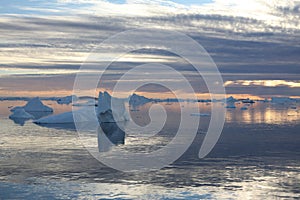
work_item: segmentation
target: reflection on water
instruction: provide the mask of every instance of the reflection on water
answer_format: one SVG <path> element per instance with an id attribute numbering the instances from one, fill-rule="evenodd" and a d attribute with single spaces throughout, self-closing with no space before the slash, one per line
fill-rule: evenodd
<path id="1" fill-rule="evenodd" d="M 298 110 L 286 105 L 277 105 L 259 102 L 249 106 L 248 110 L 240 110 L 241 104 L 237 104 L 237 109 L 227 109 L 226 123 L 220 139 L 212 152 L 204 159 L 200 160 L 197 156 L 209 122 L 209 117 L 191 116 L 191 120 L 200 120 L 199 132 L 194 142 L 184 155 L 173 164 L 159 171 L 143 173 L 125 173 L 110 169 L 102 165 L 89 154 L 82 145 L 73 127 L 66 125 L 50 127 L 39 126 L 28 121 L 22 126 L 17 125 L 8 119 L 9 111 L 8 106 L 21 105 L 25 102 L 0 102 L 0 199 L 45 199 L 49 198 L 64 199 L 247 199 L 272 199 L 281 198 L 285 199 L 300 198 L 300 151 L 299 147 L 300 141 L 300 118 Z M 100 151 L 109 151 L 111 147 L 102 140 L 104 134 L 111 144 L 120 144 L 116 148 L 137 152 L 147 152 L 155 150 L 168 143 L 174 136 L 174 131 L 178 126 L 178 115 L 180 108 L 179 103 L 173 103 L 169 105 L 163 105 L 167 111 L 169 119 L 160 135 L 142 133 L 128 125 L 124 128 L 112 123 L 102 124 L 95 135 L 86 135 L 87 139 L 94 140 Z M 147 104 L 130 113 L 132 117 L 139 124 L 144 126 L 148 124 L 150 118 L 147 110 L 152 104 Z M 196 106 L 200 107 L 201 112 L 210 113 L 210 104 L 202 103 L 184 103 L 183 106 L 193 114 Z M 49 102 L 54 109 L 55 113 L 69 111 L 72 107 Z M 215 103 L 220 107 L 225 106 L 220 103 Z M 159 115 L 153 119 L 159 121 Z"/>
<path id="2" fill-rule="evenodd" d="M 226 116 L 227 123 L 236 122 L 248 124 L 258 124 L 262 123 L 267 124 L 281 124 L 298 123 L 300 119 L 300 114 L 299 109 L 290 105 L 278 104 L 266 103 L 260 102 L 256 102 L 258 103 L 252 104 L 250 105 L 247 110 L 241 110 L 242 104 L 237 105 L 237 109 L 229 109 Z"/>
<path id="3" fill-rule="evenodd" d="M 24 126 L 25 122 L 31 119 L 19 118 L 12 118 L 11 120 L 16 124 L 21 125 L 19 126 Z"/>
<path id="4" fill-rule="evenodd" d="M 113 146 L 121 144 L 125 144 L 125 132 L 123 131 L 124 129 L 125 123 L 100 123 L 100 125 L 98 129 L 98 146 L 99 152 L 106 152 L 110 150 Z M 119 127 L 122 126 L 124 127 Z"/>

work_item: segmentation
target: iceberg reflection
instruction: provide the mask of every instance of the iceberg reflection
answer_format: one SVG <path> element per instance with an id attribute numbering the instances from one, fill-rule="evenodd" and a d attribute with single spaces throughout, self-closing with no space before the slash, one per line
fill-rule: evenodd
<path id="1" fill-rule="evenodd" d="M 100 125 L 98 128 L 98 148 L 99 152 L 106 152 L 108 151 L 114 146 L 122 144 L 125 144 L 125 131 L 123 131 L 126 124 L 126 122 L 121 122 L 123 123 L 100 123 Z"/>

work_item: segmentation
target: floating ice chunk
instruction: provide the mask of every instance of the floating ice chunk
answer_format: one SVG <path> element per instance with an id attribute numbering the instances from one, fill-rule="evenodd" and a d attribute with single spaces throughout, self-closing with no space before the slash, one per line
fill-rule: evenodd
<path id="1" fill-rule="evenodd" d="M 76 101 L 77 100 L 77 96 L 73 95 L 69 96 L 63 97 L 57 99 L 57 103 L 60 104 L 67 104 L 67 105 L 73 102 L 72 101 L 72 100 Z"/>
<path id="2" fill-rule="evenodd" d="M 129 116 L 125 107 L 124 100 L 113 97 L 112 97 L 106 92 L 102 93 L 102 92 L 99 93 L 98 104 L 97 115 L 99 119 L 100 122 L 104 123 L 109 122 L 109 123 L 114 122 L 130 121 L 129 120 Z"/>
<path id="3" fill-rule="evenodd" d="M 53 112 L 53 109 L 43 104 L 39 98 L 37 97 L 35 98 L 34 98 L 28 101 L 28 103 L 23 107 L 26 112 Z"/>
<path id="4" fill-rule="evenodd" d="M 237 100 L 231 96 L 225 100 L 226 102 L 226 108 L 236 108 L 235 103 Z"/>
<path id="5" fill-rule="evenodd" d="M 28 113 L 22 108 L 16 108 L 13 112 L 9 117 L 11 119 L 34 119 L 34 116 Z"/>
<path id="6" fill-rule="evenodd" d="M 252 104 L 256 102 L 248 98 L 247 99 L 243 99 L 242 102 L 243 103 Z"/>
<path id="7" fill-rule="evenodd" d="M 143 96 L 138 95 L 134 93 L 134 94 L 130 96 L 129 101 L 129 105 L 132 106 L 140 106 L 153 101 L 152 100 L 152 99 L 147 98 Z"/>

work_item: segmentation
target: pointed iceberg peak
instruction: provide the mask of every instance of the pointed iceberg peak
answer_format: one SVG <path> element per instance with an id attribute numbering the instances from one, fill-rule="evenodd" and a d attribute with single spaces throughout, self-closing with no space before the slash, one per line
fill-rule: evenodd
<path id="1" fill-rule="evenodd" d="M 35 97 L 35 98 L 30 99 L 25 106 L 17 106 L 11 109 L 10 111 L 14 112 L 15 110 L 19 109 L 23 109 L 27 112 L 53 112 L 53 110 L 52 108 L 47 106 L 42 103 L 39 97 Z"/>
<path id="2" fill-rule="evenodd" d="M 53 112 L 53 109 L 47 106 L 42 103 L 39 97 L 35 97 L 28 101 L 28 103 L 23 107 L 26 112 Z"/>
<path id="3" fill-rule="evenodd" d="M 129 120 L 129 116 L 125 107 L 124 100 L 117 98 L 111 96 L 108 92 L 103 92 L 105 93 L 100 92 L 99 95 L 98 99 L 98 103 L 97 116 L 100 122 L 105 123 L 111 123 L 116 122 L 127 121 Z"/>
<path id="4" fill-rule="evenodd" d="M 237 100 L 233 97 L 231 96 L 227 98 L 226 101 L 227 102 L 236 102 Z"/>

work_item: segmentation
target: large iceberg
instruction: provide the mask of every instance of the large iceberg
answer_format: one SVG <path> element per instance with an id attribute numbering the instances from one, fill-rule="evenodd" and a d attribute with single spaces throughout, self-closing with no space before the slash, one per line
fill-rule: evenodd
<path id="1" fill-rule="evenodd" d="M 129 105 L 134 107 L 143 105 L 152 101 L 152 99 L 147 98 L 143 96 L 138 95 L 134 93 L 134 94 L 129 97 Z"/>
<path id="2" fill-rule="evenodd" d="M 279 104 L 292 103 L 296 101 L 288 97 L 272 97 L 271 99 L 271 103 Z"/>
<path id="3" fill-rule="evenodd" d="M 113 97 L 112 97 L 106 92 L 102 93 L 102 92 L 99 93 L 98 102 L 97 117 L 101 123 L 111 123 L 118 122 L 129 121 L 129 116 L 127 111 L 125 107 L 124 100 Z"/>

